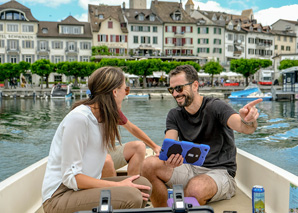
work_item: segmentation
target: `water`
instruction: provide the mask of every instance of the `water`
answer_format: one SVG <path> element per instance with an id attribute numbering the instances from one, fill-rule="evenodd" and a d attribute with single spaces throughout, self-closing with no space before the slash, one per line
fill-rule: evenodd
<path id="1" fill-rule="evenodd" d="M 63 118 L 69 111 L 73 101 L 55 100 L 9 99 L 0 101 L 0 181 L 5 179 L 48 155 L 51 141 L 56 129 Z M 297 175 L 298 175 L 298 121 L 298 102 L 263 102 L 258 105 L 260 113 L 259 126 L 256 132 L 250 136 L 235 132 L 236 143 L 237 147 L 255 155 Z M 124 100 L 122 110 L 129 120 L 145 131 L 157 144 L 161 145 L 164 137 L 165 123 L 167 114 L 169 109 L 176 106 L 175 100 L 170 99 L 162 100 L 161 99 L 145 101 Z M 122 143 L 136 139 L 121 126 Z M 240 102 L 232 102 L 226 100 L 237 112 L 245 103 Z"/>

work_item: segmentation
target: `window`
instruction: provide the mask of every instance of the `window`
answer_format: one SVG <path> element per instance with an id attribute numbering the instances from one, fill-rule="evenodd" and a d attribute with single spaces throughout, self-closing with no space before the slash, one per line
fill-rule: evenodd
<path id="1" fill-rule="evenodd" d="M 10 32 L 18 32 L 18 24 L 7 24 L 7 31 Z"/>
<path id="2" fill-rule="evenodd" d="M 232 45 L 228 45 L 228 52 L 233 52 L 234 50 L 234 46 Z"/>
<path id="3" fill-rule="evenodd" d="M 99 42 L 107 42 L 108 40 L 108 36 L 106 35 L 101 34 L 100 36 L 99 34 Z"/>
<path id="4" fill-rule="evenodd" d="M 287 42 L 287 37 L 284 36 L 284 42 Z"/>
<path id="5" fill-rule="evenodd" d="M 73 29 L 73 33 L 76 34 L 80 34 L 80 28 L 78 27 L 74 27 Z"/>
<path id="6" fill-rule="evenodd" d="M 254 49 L 248 49 L 248 54 L 253 55 L 254 53 Z"/>
<path id="7" fill-rule="evenodd" d="M 278 50 L 278 45 L 275 45 L 275 50 Z"/>
<path id="8" fill-rule="evenodd" d="M 40 50 L 46 50 L 47 45 L 46 41 L 40 41 Z"/>
<path id="9" fill-rule="evenodd" d="M 23 25 L 22 27 L 22 31 L 25 32 L 33 32 L 34 28 L 34 26 L 32 25 Z"/>
<path id="10" fill-rule="evenodd" d="M 135 44 L 138 43 L 138 36 L 134 36 L 133 39 L 133 40 Z"/>
<path id="11" fill-rule="evenodd" d="M 290 38 L 290 42 L 292 43 L 293 42 L 293 38 L 291 36 Z M 1 25 L 0 27 L 1 29 Z M 0 31 L 1 31 L 1 30 L 0 29 Z"/>
<path id="12" fill-rule="evenodd" d="M 290 46 L 286 46 L 286 51 L 290 51 L 291 50 Z"/>
<path id="13" fill-rule="evenodd" d="M 110 35 L 110 42 L 116 42 L 116 35 Z"/>
<path id="14" fill-rule="evenodd" d="M 166 26 L 167 28 L 167 32 L 172 32 L 172 26 Z"/>
<path id="15" fill-rule="evenodd" d="M 3 24 L 0 24 L 0 31 L 3 31 Z"/>
<path id="16" fill-rule="evenodd" d="M 61 56 L 54 56 L 54 63 L 58 63 L 62 61 Z"/>
<path id="17" fill-rule="evenodd" d="M 182 20 L 182 16 L 180 11 L 177 11 L 172 14 L 172 18 L 173 20 L 178 21 Z"/>
<path id="18" fill-rule="evenodd" d="M 277 40 L 280 41 L 280 36 L 279 37 L 278 35 Z"/>
<path id="19" fill-rule="evenodd" d="M 233 34 L 228 34 L 228 40 L 231 40 L 229 41 L 233 40 Z"/>
<path id="20" fill-rule="evenodd" d="M 81 61 L 85 62 L 89 62 L 89 56 L 82 56 L 82 60 Z"/>
<path id="21" fill-rule="evenodd" d="M 103 14 L 99 14 L 98 18 L 100 19 L 104 19 L 104 15 Z"/>
<path id="22" fill-rule="evenodd" d="M 281 49 L 282 50 L 284 50 L 284 46 L 282 44 Z"/>
<path id="23" fill-rule="evenodd" d="M 190 33 L 191 31 L 191 27 L 190 26 L 186 26 L 186 27 L 185 29 L 186 33 Z"/>
<path id="24" fill-rule="evenodd" d="M 12 55 L 10 58 L 10 63 L 17 63 L 17 56 L 16 55 Z"/>
<path id="25" fill-rule="evenodd" d="M 81 49 L 83 50 L 87 50 L 91 49 L 91 45 L 90 42 L 81 42 Z"/>
<path id="26" fill-rule="evenodd" d="M 217 53 L 221 54 L 222 53 L 222 49 L 220 48 L 213 48 L 213 53 Z"/>
<path id="27" fill-rule="evenodd" d="M 221 28 L 214 28 L 214 34 L 221 34 Z"/>
<path id="28" fill-rule="evenodd" d="M 65 34 L 82 34 L 81 31 L 80 27 L 76 26 L 62 26 L 62 32 L 60 33 Z"/>
<path id="29" fill-rule="evenodd" d="M 151 14 L 149 20 L 151 21 L 155 21 L 155 16 Z"/>
<path id="30" fill-rule="evenodd" d="M 158 32 L 158 30 L 157 26 L 153 26 L 153 32 Z"/>
<path id="31" fill-rule="evenodd" d="M 119 38 L 120 39 L 119 42 L 124 43 L 125 43 L 126 38 L 125 40 L 126 36 L 124 35 L 120 35 Z"/>
<path id="32" fill-rule="evenodd" d="M 144 19 L 144 15 L 143 14 L 139 14 L 138 19 L 139 21 L 143 21 Z"/>
<path id="33" fill-rule="evenodd" d="M 54 41 L 52 47 L 54 49 L 63 49 L 63 42 L 58 41 Z"/>
<path id="34" fill-rule="evenodd" d="M 76 57 L 75 57 L 72 56 L 68 58 L 68 61 L 71 62 L 76 61 Z"/>
<path id="35" fill-rule="evenodd" d="M 254 44 L 254 38 L 248 38 L 248 43 Z"/>
<path id="36" fill-rule="evenodd" d="M 27 55 L 24 57 L 26 62 L 31 63 L 32 63 L 32 56 L 31 55 Z"/>
<path id="37" fill-rule="evenodd" d="M 204 44 L 209 44 L 209 39 L 201 39 L 203 45 Z"/>
<path id="38" fill-rule="evenodd" d="M 29 49 L 33 48 L 34 43 L 33 45 L 34 42 L 32 41 L 23 41 L 23 48 L 28 48 Z"/>
<path id="39" fill-rule="evenodd" d="M 141 43 L 144 44 L 145 44 L 145 36 L 141 36 Z"/>
<path id="40" fill-rule="evenodd" d="M 4 44 L 5 40 L 0 40 L 0 48 L 4 48 L 6 46 Z"/>
<path id="41" fill-rule="evenodd" d="M 110 21 L 108 23 L 108 28 L 111 29 L 113 28 L 113 23 L 114 22 Z"/>
<path id="42" fill-rule="evenodd" d="M 198 48 L 197 52 L 198 50 L 198 53 L 209 53 L 209 48 Z"/>
<path id="43" fill-rule="evenodd" d="M 42 31 L 43 34 L 47 34 L 48 33 L 48 29 L 47 28 L 43 28 Z"/>
<path id="44" fill-rule="evenodd" d="M 18 41 L 16 40 L 10 40 L 10 49 L 13 50 L 17 50 L 18 48 Z"/>
<path id="45" fill-rule="evenodd" d="M 75 42 L 69 42 L 68 44 L 68 48 L 70 51 L 74 51 L 75 49 Z"/>
<path id="46" fill-rule="evenodd" d="M 57 82 L 62 82 L 62 76 L 60 75 L 54 75 L 54 81 Z"/>

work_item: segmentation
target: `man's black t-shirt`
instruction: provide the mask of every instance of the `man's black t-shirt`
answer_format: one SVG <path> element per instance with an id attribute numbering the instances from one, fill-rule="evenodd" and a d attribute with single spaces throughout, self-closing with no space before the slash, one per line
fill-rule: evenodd
<path id="1" fill-rule="evenodd" d="M 234 141 L 234 134 L 232 129 L 227 126 L 227 122 L 231 115 L 237 113 L 233 108 L 226 103 L 216 98 L 203 97 L 202 105 L 198 111 L 194 114 L 190 114 L 182 107 L 177 107 L 169 111 L 166 122 L 166 131 L 173 129 L 178 131 L 178 136 L 180 141 L 188 141 L 200 144 L 206 144 L 210 146 L 210 150 L 204 162 L 203 166 L 207 168 L 226 168 L 231 176 L 235 176 L 236 170 L 236 147 Z"/>

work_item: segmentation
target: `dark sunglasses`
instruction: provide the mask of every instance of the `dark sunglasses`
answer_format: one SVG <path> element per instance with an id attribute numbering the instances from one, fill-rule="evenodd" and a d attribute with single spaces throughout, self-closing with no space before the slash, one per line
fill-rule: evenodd
<path id="1" fill-rule="evenodd" d="M 125 89 L 126 95 L 128 95 L 130 91 L 130 87 L 128 85 Z"/>
<path id="2" fill-rule="evenodd" d="M 177 90 L 175 91 L 179 93 L 183 92 L 184 85 L 185 86 L 190 85 L 194 82 L 191 82 L 183 85 L 179 85 L 173 88 L 174 87 L 171 87 L 167 88 L 169 93 L 173 94 L 174 90 Z"/>

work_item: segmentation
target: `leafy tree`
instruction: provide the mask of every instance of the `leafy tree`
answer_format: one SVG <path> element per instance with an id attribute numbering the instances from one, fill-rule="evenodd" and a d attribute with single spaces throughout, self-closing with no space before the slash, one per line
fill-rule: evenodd
<path id="1" fill-rule="evenodd" d="M 248 85 L 248 78 L 257 72 L 260 68 L 264 68 L 268 67 L 272 65 L 272 61 L 268 59 L 235 59 L 230 62 L 230 70 L 234 72 L 242 74 L 246 79 L 246 85 Z"/>
<path id="2" fill-rule="evenodd" d="M 104 45 L 100 46 L 92 46 L 92 56 L 99 55 L 111 55 L 111 53 L 109 51 L 108 47 Z"/>
<path id="3" fill-rule="evenodd" d="M 213 81 L 214 75 L 219 74 L 223 71 L 223 67 L 218 63 L 220 62 L 210 61 L 206 63 L 202 68 L 203 69 L 205 73 L 207 73 L 211 75 L 211 86 L 213 86 Z"/>
<path id="4" fill-rule="evenodd" d="M 19 65 L 14 63 L 3 63 L 5 64 L 1 64 L 0 69 L 0 79 L 3 80 L 4 80 L 5 88 L 8 89 L 8 80 L 12 80 L 14 78 L 19 78 L 21 70 L 19 69 Z"/>
<path id="5" fill-rule="evenodd" d="M 43 88 L 43 78 L 46 77 L 46 88 L 49 88 L 48 80 L 50 73 L 54 72 L 55 70 L 55 66 L 49 60 L 43 59 L 42 59 L 35 61 L 31 66 L 31 71 L 34 75 L 35 74 L 39 75 L 41 78 L 41 88 Z"/>
<path id="6" fill-rule="evenodd" d="M 280 66 L 277 68 L 280 70 L 286 69 L 294 66 L 298 66 L 298 60 L 294 60 L 286 59 L 284 61 L 283 59 L 280 63 Z"/>

